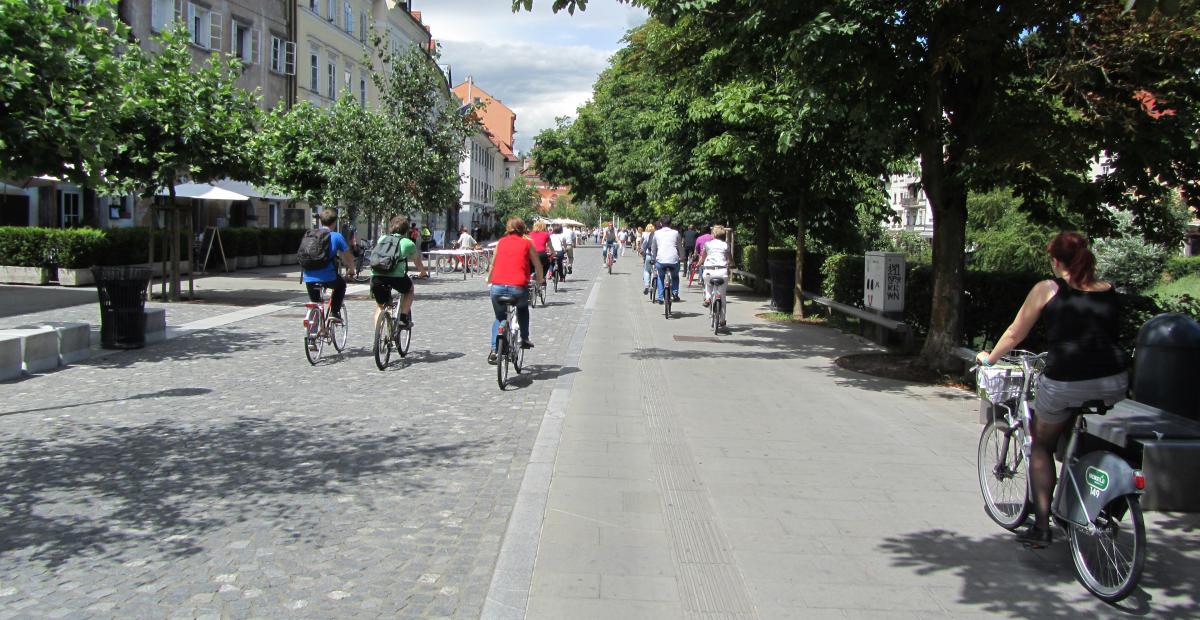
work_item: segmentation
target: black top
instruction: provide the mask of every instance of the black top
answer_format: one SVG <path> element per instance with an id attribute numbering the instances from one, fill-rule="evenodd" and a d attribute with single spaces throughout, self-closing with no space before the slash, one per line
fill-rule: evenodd
<path id="1" fill-rule="evenodd" d="M 1048 346 L 1047 364 L 1044 371 L 1046 378 L 1062 381 L 1077 381 L 1111 376 L 1124 370 L 1126 356 L 1118 344 L 1119 322 L 1118 298 L 1114 288 L 1093 292 L 1071 288 L 1062 278 L 1055 278 L 1058 290 L 1042 310 L 1042 319 L 1045 323 Z"/>
<path id="2" fill-rule="evenodd" d="M 685 248 L 685 250 L 694 248 L 698 235 L 697 231 L 691 230 L 690 229 L 683 232 L 683 236 Z"/>

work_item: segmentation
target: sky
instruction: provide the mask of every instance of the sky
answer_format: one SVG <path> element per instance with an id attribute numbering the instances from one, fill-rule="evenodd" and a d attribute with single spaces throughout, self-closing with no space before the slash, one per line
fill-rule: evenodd
<path id="1" fill-rule="evenodd" d="M 476 84 L 515 111 L 517 118 L 516 151 L 526 154 L 538 132 L 553 125 L 557 116 L 575 116 L 575 110 L 589 99 L 596 77 L 607 67 L 610 56 L 622 46 L 621 40 L 627 30 L 646 21 L 646 11 L 611 0 L 590 0 L 584 12 L 554 14 L 550 9 L 551 0 L 534 0 L 533 12 L 511 13 L 511 0 L 413 0 L 411 9 L 422 12 L 422 21 L 431 28 L 433 38 L 441 42 L 441 63 L 450 65 L 455 85 L 472 76 Z"/>

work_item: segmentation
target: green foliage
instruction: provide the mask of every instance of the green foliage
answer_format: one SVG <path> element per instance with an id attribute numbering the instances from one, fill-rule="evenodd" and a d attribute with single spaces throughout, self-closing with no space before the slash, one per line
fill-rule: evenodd
<path id="1" fill-rule="evenodd" d="M 1165 272 L 1170 278 L 1175 280 L 1190 276 L 1196 276 L 1200 275 L 1200 256 L 1173 256 L 1167 260 L 1165 267 Z"/>
<path id="2" fill-rule="evenodd" d="M 222 241 L 225 245 L 227 256 L 256 257 L 260 255 L 260 246 L 263 230 L 252 227 L 232 227 L 221 230 Z"/>
<path id="3" fill-rule="evenodd" d="M 11 180 L 40 175 L 50 175 L 94 187 L 100 184 L 109 160 L 124 147 L 125 138 L 114 126 L 121 98 L 116 96 L 127 76 L 125 65 L 132 51 L 127 42 L 128 29 L 116 15 L 116 1 L 110 0 L 69 4 L 61 0 L 0 0 L 0 110 L 0 177 Z"/>
<path id="4" fill-rule="evenodd" d="M 98 264 L 107 266 L 116 265 L 144 264 L 149 261 L 148 249 L 149 239 L 149 230 L 144 227 L 133 227 L 131 228 L 114 228 L 104 230 L 107 242 L 103 253 L 99 257 Z M 162 237 L 161 233 L 156 236 L 160 243 L 160 247 L 156 249 L 156 256 L 161 260 L 161 241 Z"/>
<path id="5" fill-rule="evenodd" d="M 88 268 L 97 264 L 101 253 L 107 249 L 107 237 L 104 230 L 86 228 L 73 228 L 69 229 L 50 229 L 50 235 L 48 241 L 52 262 L 60 267 L 71 268 Z"/>
<path id="6" fill-rule="evenodd" d="M 290 236 L 288 230 L 278 228 L 260 229 L 261 241 L 261 252 L 265 255 L 277 255 L 284 254 L 286 242 Z"/>
<path id="7" fill-rule="evenodd" d="M 860 307 L 863 305 L 863 294 L 865 261 L 863 255 L 835 254 L 828 257 L 822 266 L 821 271 L 823 281 L 822 292 L 824 296 L 844 304 Z"/>
<path id="8" fill-rule="evenodd" d="M 518 178 L 510 185 L 497 191 L 495 195 L 495 215 L 498 226 L 502 227 L 507 220 L 514 217 L 518 217 L 528 222 L 532 221 L 534 217 L 539 215 L 540 197 L 536 188 L 528 183 L 522 178 Z"/>
<path id="9" fill-rule="evenodd" d="M 899 231 L 889 231 L 885 233 L 883 245 L 879 249 L 883 251 L 905 253 L 908 264 L 923 264 L 928 265 L 932 263 L 932 247 L 930 241 L 914 231 L 903 230 Z"/>
<path id="10" fill-rule="evenodd" d="M 1139 293 L 1157 284 L 1161 278 L 1168 259 L 1172 252 L 1165 247 L 1148 241 L 1136 232 L 1131 215 L 1123 213 L 1118 215 L 1120 225 L 1118 232 L 1121 236 L 1099 239 L 1093 242 L 1093 250 L 1096 256 L 1096 269 L 1098 278 L 1109 281 L 1122 290 L 1133 293 Z"/>
<path id="11" fill-rule="evenodd" d="M 31 267 L 38 267 L 46 265 L 48 261 L 48 251 L 51 229 L 27 227 L 0 227 L 0 265 Z"/>
<path id="12" fill-rule="evenodd" d="M 1014 195 L 1011 189 L 1002 188 L 983 193 L 973 193 L 968 196 L 968 227 L 967 232 L 968 246 L 972 249 L 969 259 L 970 267 L 985 271 L 1018 271 L 1045 272 L 1049 269 L 1045 245 L 1058 230 L 1054 227 L 1033 222 L 1027 214 L 1021 210 L 1022 200 Z"/>

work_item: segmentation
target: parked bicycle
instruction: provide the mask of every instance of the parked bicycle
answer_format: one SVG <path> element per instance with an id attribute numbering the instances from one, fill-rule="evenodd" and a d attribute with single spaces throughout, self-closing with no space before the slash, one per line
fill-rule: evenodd
<path id="1" fill-rule="evenodd" d="M 1116 447 L 1086 434 L 1086 417 L 1078 414 L 1060 458 L 1063 463 L 1051 505 L 1051 516 L 1067 533 L 1075 572 L 1081 584 L 1100 599 L 1111 603 L 1124 599 L 1136 587 L 1146 560 L 1145 526 L 1139 498 L 1145 487 L 1145 478 Z M 1032 507 L 1028 472 L 1033 414 L 1032 390 L 1045 364 L 1045 355 L 1015 350 L 993 367 L 978 367 L 977 378 L 981 398 L 991 403 L 993 414 L 981 433 L 977 455 L 978 476 L 987 514 L 1002 527 L 1013 531 L 1025 522 Z M 1089 401 L 1077 409 L 1079 414 L 1104 415 L 1108 410 L 1103 401 Z"/>
<path id="2" fill-rule="evenodd" d="M 505 390 L 509 381 L 510 367 L 519 375 L 523 366 L 524 350 L 522 346 L 519 333 L 520 329 L 517 316 L 517 299 L 511 296 L 503 295 L 495 297 L 495 300 L 506 308 L 506 318 L 497 325 L 496 353 L 497 381 L 501 390 Z"/>
<path id="3" fill-rule="evenodd" d="M 339 354 L 344 350 L 348 336 L 348 313 L 344 303 L 340 309 L 339 314 L 335 317 L 331 315 L 330 309 L 332 302 L 332 295 L 326 295 L 328 287 L 321 286 L 321 291 L 324 301 L 320 303 L 312 302 L 305 302 L 306 313 L 303 323 L 305 330 L 304 340 L 306 357 L 310 364 L 314 365 L 321 359 L 326 343 L 331 344 Z"/>
<path id="4" fill-rule="evenodd" d="M 354 258 L 354 266 L 353 271 L 348 274 L 349 278 L 356 283 L 369 282 L 371 275 L 370 264 L 370 254 L 374 244 L 364 240 L 359 240 L 352 253 Z"/>
<path id="5" fill-rule="evenodd" d="M 401 296 L 393 296 L 390 305 L 381 312 L 376 322 L 373 349 L 373 353 L 376 365 L 379 370 L 384 370 L 388 365 L 392 351 L 396 351 L 402 359 L 406 356 L 410 346 L 413 324 L 412 313 L 410 309 L 407 323 L 399 319 L 399 313 Z"/>

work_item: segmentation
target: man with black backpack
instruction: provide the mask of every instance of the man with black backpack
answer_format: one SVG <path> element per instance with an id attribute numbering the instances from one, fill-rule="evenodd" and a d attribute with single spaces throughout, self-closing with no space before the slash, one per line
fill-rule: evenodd
<path id="1" fill-rule="evenodd" d="M 408 260 L 412 259 L 419 272 L 419 277 L 428 277 L 416 244 L 410 237 L 410 224 L 407 217 L 398 214 L 389 222 L 388 233 L 380 237 L 371 253 L 370 262 L 373 273 L 371 281 L 371 292 L 377 304 L 377 308 L 373 322 L 378 321 L 379 315 L 391 302 L 391 294 L 393 289 L 401 294 L 399 321 L 403 324 L 409 323 L 414 294 L 413 283 L 408 274 Z"/>
<path id="2" fill-rule="evenodd" d="M 321 286 L 332 289 L 331 312 L 333 321 L 342 321 L 341 311 L 346 289 L 346 283 L 335 266 L 339 256 L 344 267 L 349 270 L 353 269 L 354 261 L 348 243 L 342 234 L 329 228 L 337 223 L 337 213 L 329 208 L 320 213 L 320 227 L 307 231 L 297 251 L 298 260 L 303 270 L 302 279 L 306 286 L 310 300 L 315 303 L 321 303 Z"/>

